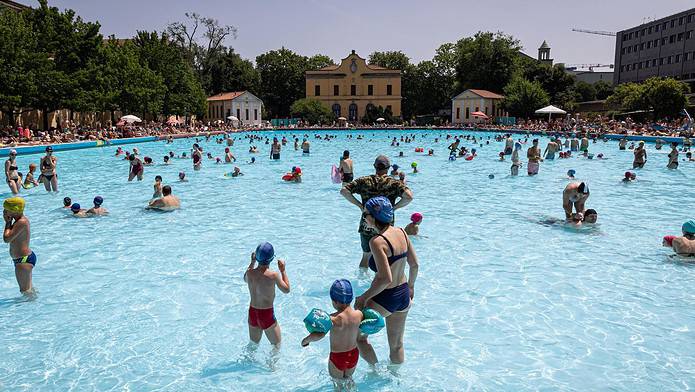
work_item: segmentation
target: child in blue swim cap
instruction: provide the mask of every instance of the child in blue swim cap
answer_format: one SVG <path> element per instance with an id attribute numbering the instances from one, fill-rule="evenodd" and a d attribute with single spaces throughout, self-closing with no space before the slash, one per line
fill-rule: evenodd
<path id="1" fill-rule="evenodd" d="M 248 286 L 250 297 L 250 304 L 248 314 L 249 335 L 251 340 L 258 345 L 264 333 L 271 344 L 278 348 L 281 341 L 281 333 L 279 325 L 275 317 L 273 305 L 276 286 L 282 293 L 290 293 L 290 283 L 285 270 L 285 261 L 278 259 L 278 266 L 279 272 L 272 271 L 269 266 L 275 256 L 274 247 L 268 242 L 263 242 L 257 246 L 256 250 L 251 255 L 251 261 L 244 275 L 244 280 Z"/>

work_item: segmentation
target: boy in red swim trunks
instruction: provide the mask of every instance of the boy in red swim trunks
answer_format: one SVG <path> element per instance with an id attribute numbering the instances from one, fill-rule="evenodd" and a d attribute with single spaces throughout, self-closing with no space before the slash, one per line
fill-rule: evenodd
<path id="1" fill-rule="evenodd" d="M 275 318 L 273 306 L 276 285 L 284 293 L 290 293 L 290 284 L 285 269 L 285 264 L 284 260 L 278 260 L 279 273 L 271 270 L 269 266 L 274 257 L 274 248 L 270 243 L 264 242 L 259 245 L 251 255 L 251 262 L 243 276 L 248 285 L 250 296 L 250 305 L 248 314 L 249 336 L 254 343 L 259 344 L 264 332 L 271 344 L 279 349 L 281 341 L 281 332 L 280 327 Z M 257 261 L 259 266 L 254 266 Z"/>
<path id="2" fill-rule="evenodd" d="M 330 376 L 338 380 L 350 379 L 355 370 L 359 357 L 359 352 L 357 346 L 357 340 L 360 324 L 364 317 L 361 311 L 353 309 L 351 305 L 353 294 L 351 283 L 347 280 L 341 279 L 335 281 L 331 288 L 330 293 L 333 307 L 338 311 L 330 315 L 332 326 L 330 330 L 330 344 L 331 352 L 329 358 L 328 368 Z M 322 339 L 326 333 L 313 332 L 302 340 L 302 346 L 306 347 L 312 342 Z"/>

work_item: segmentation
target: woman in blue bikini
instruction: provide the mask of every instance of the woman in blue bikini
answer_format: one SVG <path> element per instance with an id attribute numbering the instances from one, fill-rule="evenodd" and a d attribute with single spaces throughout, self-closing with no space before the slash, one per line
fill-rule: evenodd
<path id="1" fill-rule="evenodd" d="M 393 364 L 401 364 L 404 360 L 403 338 L 405 322 L 414 294 L 414 286 L 418 271 L 418 260 L 414 249 L 405 231 L 392 225 L 394 208 L 388 198 L 381 196 L 370 199 L 365 205 L 367 224 L 377 229 L 379 233 L 371 239 L 369 244 L 372 255 L 369 260 L 369 268 L 376 272 L 374 279 L 368 290 L 356 299 L 355 308 L 360 309 L 367 307 L 378 311 L 386 320 L 387 335 L 390 349 L 390 359 Z M 364 360 L 371 364 L 377 363 L 377 357 L 372 346 L 368 342 L 367 335 L 360 335 L 358 342 L 360 354 Z M 406 278 L 405 271 L 406 263 L 410 267 Z"/>

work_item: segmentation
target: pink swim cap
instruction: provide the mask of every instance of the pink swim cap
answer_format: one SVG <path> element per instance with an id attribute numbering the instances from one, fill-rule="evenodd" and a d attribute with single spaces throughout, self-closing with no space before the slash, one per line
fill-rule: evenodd
<path id="1" fill-rule="evenodd" d="M 422 221 L 423 217 L 424 216 L 420 213 L 418 212 L 411 214 L 411 221 L 414 223 L 419 223 Z"/>
<path id="2" fill-rule="evenodd" d="M 668 245 L 668 246 L 672 246 L 672 241 L 677 237 L 672 235 L 666 235 L 668 236 L 664 236 L 663 239 Z"/>

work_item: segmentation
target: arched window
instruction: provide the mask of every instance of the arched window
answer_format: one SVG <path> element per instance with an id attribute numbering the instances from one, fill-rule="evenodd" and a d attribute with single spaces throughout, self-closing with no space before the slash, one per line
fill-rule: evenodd
<path id="1" fill-rule="evenodd" d="M 332 105 L 332 110 L 333 112 L 336 117 L 340 117 L 341 115 L 341 105 L 337 103 L 336 103 Z"/>
<path id="2" fill-rule="evenodd" d="M 349 116 L 348 116 L 350 121 L 357 121 L 358 115 L 357 105 L 355 103 L 351 103 L 349 107 Z"/>

